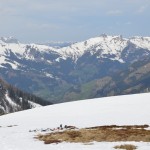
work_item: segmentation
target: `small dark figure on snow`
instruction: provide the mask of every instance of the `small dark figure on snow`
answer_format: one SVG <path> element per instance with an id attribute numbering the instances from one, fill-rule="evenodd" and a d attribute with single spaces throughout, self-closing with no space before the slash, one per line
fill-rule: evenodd
<path id="1" fill-rule="evenodd" d="M 67 125 L 65 125 L 64 128 L 67 129 Z"/>
<path id="2" fill-rule="evenodd" d="M 63 128 L 61 123 L 60 126 L 61 131 Z"/>

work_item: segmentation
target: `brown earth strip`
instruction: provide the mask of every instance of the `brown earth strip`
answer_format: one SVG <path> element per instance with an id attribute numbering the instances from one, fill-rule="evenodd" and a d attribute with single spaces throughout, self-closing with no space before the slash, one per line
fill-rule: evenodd
<path id="1" fill-rule="evenodd" d="M 113 148 L 118 149 L 122 149 L 129 150 L 133 150 L 137 149 L 137 147 L 133 145 L 129 144 L 125 144 L 123 145 L 118 145 Z"/>
<path id="2" fill-rule="evenodd" d="M 45 144 L 58 143 L 65 141 L 66 142 L 83 143 L 87 143 L 95 141 L 100 142 L 107 142 L 126 141 L 134 141 L 138 142 L 141 141 L 146 142 L 150 142 L 150 130 L 148 130 L 144 129 L 150 127 L 147 125 L 143 125 L 125 126 L 119 126 L 113 125 L 111 126 L 100 126 L 88 128 L 85 128 L 77 130 L 67 130 L 59 132 L 54 132 L 46 134 L 41 134 L 36 137 L 38 139 L 42 141 L 44 141 Z"/>

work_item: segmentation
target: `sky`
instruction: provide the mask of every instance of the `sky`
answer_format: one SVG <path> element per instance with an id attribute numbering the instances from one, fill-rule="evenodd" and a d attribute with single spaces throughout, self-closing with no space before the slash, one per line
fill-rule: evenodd
<path id="1" fill-rule="evenodd" d="M 123 37 L 140 36 L 150 36 L 150 0 L 27 0 L 0 0 L 0 37 L 4 36 L 5 37 L 12 36 L 18 39 L 23 42 L 37 42 L 60 41 L 80 41 L 88 39 L 88 38 L 98 36 L 104 33 L 110 35 L 123 35 Z"/>

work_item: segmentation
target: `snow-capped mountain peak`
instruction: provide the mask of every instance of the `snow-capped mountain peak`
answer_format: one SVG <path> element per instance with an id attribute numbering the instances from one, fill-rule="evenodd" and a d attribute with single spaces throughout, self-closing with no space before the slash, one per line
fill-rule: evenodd
<path id="1" fill-rule="evenodd" d="M 15 38 L 11 36 L 9 37 L 2 37 L 0 38 L 1 44 L 3 42 L 4 43 L 11 44 L 9 43 L 19 44 L 19 41 Z"/>
<path id="2" fill-rule="evenodd" d="M 94 38 L 91 38 L 85 41 L 76 43 L 71 45 L 72 46 L 65 47 L 61 49 L 59 49 L 59 53 L 60 52 L 62 56 L 66 57 L 70 57 L 74 59 L 75 61 L 85 53 L 90 51 L 92 55 L 93 54 L 97 52 L 97 51 L 101 51 L 102 53 L 102 55 L 109 54 L 113 54 L 117 55 L 116 60 L 120 59 L 120 54 L 123 49 L 127 46 L 127 43 L 128 39 L 123 38 L 121 35 L 117 36 L 111 36 L 102 34 L 102 35 L 99 36 Z"/>
<path id="3" fill-rule="evenodd" d="M 139 36 L 135 36 L 131 38 L 130 37 L 130 42 L 136 45 L 137 47 L 150 50 L 150 37 L 143 37 Z"/>

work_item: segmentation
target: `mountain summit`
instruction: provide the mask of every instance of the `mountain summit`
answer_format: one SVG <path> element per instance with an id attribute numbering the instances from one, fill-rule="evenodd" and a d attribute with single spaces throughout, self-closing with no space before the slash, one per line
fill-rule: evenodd
<path id="1" fill-rule="evenodd" d="M 9 36 L 11 37 L 2 37 L 1 36 L 0 41 L 8 44 L 10 43 L 13 43 L 18 44 L 19 42 L 16 38 Z"/>

